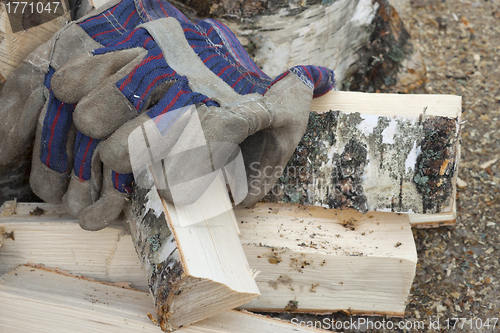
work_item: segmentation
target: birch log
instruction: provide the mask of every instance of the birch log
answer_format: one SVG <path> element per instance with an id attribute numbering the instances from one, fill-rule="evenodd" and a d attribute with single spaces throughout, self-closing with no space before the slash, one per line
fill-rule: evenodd
<path id="1" fill-rule="evenodd" d="M 159 326 L 165 331 L 171 331 L 234 308 L 259 296 L 259 291 L 238 237 L 238 230 L 234 213 L 230 206 L 222 213 L 211 218 L 204 218 L 199 222 L 192 224 L 194 215 L 204 216 L 209 214 L 210 208 L 223 203 L 227 194 L 224 181 L 220 182 L 216 179 L 211 188 L 195 203 L 186 207 L 175 207 L 161 200 L 155 187 L 148 190 L 136 187 L 131 199 L 131 206 L 127 211 L 129 226 L 135 248 L 148 279 L 148 287 L 154 299 Z"/>
<path id="2" fill-rule="evenodd" d="M 373 211 L 385 211 L 405 213 L 429 213 L 452 212 L 454 206 L 459 152 L 459 124 L 461 105 L 461 98 L 457 96 L 429 95 L 403 95 L 332 92 L 315 101 L 312 108 L 319 111 L 311 113 L 307 130 L 279 180 L 267 196 L 266 201 L 296 203 L 342 209 L 353 208 L 362 212 Z"/>
<path id="3" fill-rule="evenodd" d="M 412 283 L 416 268 L 417 256 L 408 217 L 404 214 L 382 213 L 372 213 L 362 214 L 353 210 L 340 211 L 318 207 L 283 204 L 260 203 L 250 209 L 236 209 L 235 214 L 241 230 L 240 240 L 250 267 L 261 272 L 255 278 L 262 295 L 242 307 L 253 310 L 329 313 L 339 310 L 348 312 L 375 315 L 404 315 L 405 305 Z M 49 267 L 58 267 L 71 273 L 109 282 L 129 282 L 131 287 L 148 292 L 148 278 L 141 269 L 131 236 L 118 221 L 107 228 L 96 232 L 82 230 L 75 219 L 69 216 L 57 206 L 46 204 L 22 204 L 17 204 L 16 214 L 0 217 L 0 227 L 3 231 L 3 246 L 0 250 L 0 275 L 28 262 L 41 263 Z M 4 211 L 13 212 L 13 208 Z"/>
<path id="4" fill-rule="evenodd" d="M 22 266 L 0 277 L 0 306 L 2 318 L 0 325 L 0 332 L 33 333 L 70 333 L 81 332 L 104 333 L 114 332 L 127 333 L 152 333 L 160 331 L 150 315 L 154 310 L 148 293 L 119 287 L 82 277 L 73 276 L 59 270 L 53 270 L 36 266 Z M 327 331 L 306 328 L 283 321 L 245 312 L 235 311 L 228 311 L 187 327 L 181 328 L 179 333 L 289 333 L 318 333 Z"/>

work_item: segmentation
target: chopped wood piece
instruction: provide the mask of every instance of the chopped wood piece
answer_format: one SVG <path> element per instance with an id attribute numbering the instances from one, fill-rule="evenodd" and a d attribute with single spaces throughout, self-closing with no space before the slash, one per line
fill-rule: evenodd
<path id="1" fill-rule="evenodd" d="M 482 169 L 486 169 L 496 163 L 498 159 L 498 157 L 481 164 L 480 167 Z"/>
<path id="2" fill-rule="evenodd" d="M 55 205 L 43 203 L 17 203 L 17 214 L 6 217 L 0 217 L 0 227 L 4 230 L 3 246 L 0 250 L 0 276 L 20 265 L 28 262 L 41 263 L 51 267 L 56 267 L 74 274 L 79 274 L 102 281 L 115 282 L 129 282 L 132 288 L 148 291 L 147 279 L 141 268 L 139 260 L 133 246 L 130 234 L 123 228 L 123 221 L 115 221 L 106 228 L 97 232 L 88 232 L 80 228 L 76 219 L 65 213 L 59 205 Z M 29 214 L 37 207 L 43 208 L 47 212 L 39 217 Z M 16 240 L 5 236 L 11 233 Z"/>
<path id="3" fill-rule="evenodd" d="M 253 311 L 285 311 L 326 313 L 342 310 L 360 314 L 382 314 L 392 316 L 403 316 L 407 300 L 416 270 L 417 256 L 410 224 L 407 216 L 390 213 L 372 212 L 365 214 L 352 210 L 341 211 L 309 206 L 259 203 L 253 209 L 236 209 L 236 215 L 240 223 L 241 241 L 251 267 L 261 272 L 256 278 L 261 293 L 260 297 L 241 307 Z M 288 305 L 293 300 L 293 309 Z"/>
<path id="4" fill-rule="evenodd" d="M 234 213 L 230 206 L 226 211 L 214 217 L 192 221 L 193 216 L 205 216 L 210 208 L 203 204 L 205 194 L 193 205 L 181 208 L 168 204 L 159 197 L 156 188 L 148 190 L 136 187 L 126 214 L 133 242 L 144 270 L 148 278 L 148 285 L 155 302 L 159 326 L 165 331 L 171 331 L 234 308 L 259 296 L 259 291 L 239 240 Z M 227 192 L 224 182 L 217 179 L 210 189 L 212 199 L 222 201 Z"/>
<path id="5" fill-rule="evenodd" d="M 0 216 L 6 217 L 11 215 L 16 214 L 17 200 L 11 200 L 3 203 L 0 207 Z"/>
<path id="6" fill-rule="evenodd" d="M 460 188 L 464 188 L 468 185 L 467 184 L 465 181 L 458 177 L 457 180 L 457 187 Z"/>
<path id="7" fill-rule="evenodd" d="M 114 286 L 95 281 L 62 274 L 45 268 L 38 268 L 27 266 L 21 266 L 0 277 L 0 306 L 2 317 L 0 324 L 0 331 L 21 333 L 44 332 L 70 333 L 79 332 L 159 332 L 156 324 L 152 322 L 148 315 L 155 311 L 148 293 Z M 321 332 L 325 331 L 304 328 L 287 322 L 245 312 L 235 311 L 228 311 L 203 321 L 180 329 L 178 333 L 247 333 L 260 332 L 264 333 Z"/>
<path id="8" fill-rule="evenodd" d="M 456 96 L 402 95 L 332 92 L 313 102 L 312 110 L 307 130 L 279 180 L 267 196 L 265 201 L 303 204 L 342 209 L 353 208 L 362 212 L 371 211 L 386 211 L 406 213 L 429 213 L 452 212 L 459 155 L 459 118 L 461 99 Z"/>
<path id="9" fill-rule="evenodd" d="M 294 311 L 326 313 L 341 310 L 367 314 L 403 315 L 406 301 L 415 272 L 417 257 L 407 214 L 373 213 L 362 214 L 353 210 L 339 211 L 320 207 L 283 204 L 260 203 L 251 209 L 238 209 L 234 212 L 241 231 L 240 240 L 251 268 L 260 271 L 255 279 L 263 295 L 244 306 L 245 308 L 273 311 L 285 311 L 293 309 L 288 306 L 290 301 L 296 302 Z M 148 291 L 147 279 L 143 274 L 130 235 L 126 233 L 118 222 L 105 229 L 95 232 L 88 232 L 81 229 L 76 220 L 63 213 L 58 206 L 20 203 L 17 208 L 19 214 L 0 219 L 0 227 L 7 232 L 15 232 L 15 241 L 5 238 L 3 247 L 0 251 L 0 275 L 26 262 L 40 263 L 109 282 L 130 282 L 133 288 Z M 39 217 L 29 214 L 37 206 L 47 211 Z"/>

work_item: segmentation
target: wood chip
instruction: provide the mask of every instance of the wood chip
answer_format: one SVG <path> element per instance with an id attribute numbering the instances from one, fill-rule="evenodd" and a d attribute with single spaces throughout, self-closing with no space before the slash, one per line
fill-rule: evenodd
<path id="1" fill-rule="evenodd" d="M 481 170 L 482 169 L 485 169 L 491 166 L 495 163 L 497 162 L 498 158 L 497 156 L 496 158 L 495 158 L 484 163 L 480 165 Z"/>
<path id="2" fill-rule="evenodd" d="M 465 188 L 467 185 L 467 183 L 463 180 L 461 178 L 457 177 L 457 183 L 456 183 L 458 188 Z"/>
<path id="3" fill-rule="evenodd" d="M 16 214 L 17 201 L 15 200 L 11 200 L 13 201 L 6 201 L 0 208 L 0 216 L 6 217 L 12 215 Z"/>

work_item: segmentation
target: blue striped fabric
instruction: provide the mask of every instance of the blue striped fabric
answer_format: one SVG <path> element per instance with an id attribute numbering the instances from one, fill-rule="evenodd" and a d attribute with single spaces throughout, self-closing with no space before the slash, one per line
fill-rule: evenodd
<path id="1" fill-rule="evenodd" d="M 50 88 L 50 80 L 55 71 L 51 66 L 49 70 L 46 75 L 44 84 L 49 90 L 49 97 L 47 107 L 46 115 L 44 119 L 42 128 L 40 154 L 41 161 L 51 169 L 61 173 L 67 172 L 71 169 L 73 161 L 69 161 L 66 151 L 66 143 L 68 140 L 68 134 L 72 121 L 72 117 L 75 105 L 63 103 L 56 98 Z"/>
<path id="2" fill-rule="evenodd" d="M 113 171 L 112 172 L 112 181 L 115 188 L 119 191 L 123 193 L 131 193 L 132 190 L 131 185 L 133 181 L 133 175 L 132 173 L 126 174 L 120 174 Z"/>
<path id="3" fill-rule="evenodd" d="M 130 0 L 123 0 L 120 3 L 97 16 L 91 17 L 79 23 L 79 26 L 93 39 L 102 45 L 106 46 L 114 41 L 113 40 L 122 36 L 122 35 L 126 35 L 137 26 L 146 22 L 139 14 L 136 10 L 134 1 Z"/>
<path id="4" fill-rule="evenodd" d="M 117 87 L 136 108 L 138 112 L 142 111 L 149 96 L 160 84 L 170 81 L 175 82 L 163 98 L 146 112 L 152 118 L 160 116 L 171 110 L 194 104 L 204 104 L 208 106 L 219 106 L 216 102 L 197 92 L 191 91 L 187 78 L 178 74 L 166 63 L 160 48 L 145 29 L 136 27 L 140 24 L 163 17 L 174 17 L 180 22 L 187 40 L 194 51 L 211 71 L 220 77 L 240 94 L 258 93 L 264 95 L 271 86 L 292 72 L 313 90 L 314 97 L 320 96 L 331 90 L 335 84 L 333 71 L 323 67 L 309 66 L 297 66 L 273 79 L 262 72 L 252 60 L 228 27 L 217 21 L 208 18 L 193 25 L 182 13 L 165 0 L 122 0 L 119 4 L 96 16 L 87 19 L 79 23 L 89 36 L 104 46 L 95 50 L 95 55 L 136 47 L 142 47 L 147 50 L 147 55 L 131 72 L 116 83 Z M 60 102 L 51 94 L 49 102 L 50 107 L 44 122 L 42 152 L 42 161 L 51 168 L 59 172 L 65 172 L 72 166 L 65 153 L 65 145 L 74 107 Z M 74 172 L 82 180 L 90 180 L 90 160 L 99 141 L 88 137 L 78 131 L 75 146 Z M 124 175 L 113 172 L 113 183 L 120 192 L 130 192 L 131 174 Z M 51 70 L 46 77 L 46 86 L 50 87 Z"/>
<path id="5" fill-rule="evenodd" d="M 75 141 L 74 152 L 75 157 L 74 160 L 74 166 L 73 170 L 75 175 L 79 177 L 82 180 L 89 180 L 91 175 L 91 162 L 92 156 L 100 140 L 91 138 L 83 134 L 78 130 Z"/>
<path id="6" fill-rule="evenodd" d="M 168 17 L 172 17 L 176 18 L 179 22 L 190 22 L 185 15 L 181 13 L 178 9 L 171 5 L 168 1 L 148 0 L 136 0 L 136 5 L 140 11 L 140 15 L 147 21 L 152 21 L 161 18 Z"/>
<path id="7" fill-rule="evenodd" d="M 138 46 L 145 48 L 148 52 L 145 58 L 126 76 L 119 80 L 116 84 L 118 88 L 130 101 L 135 106 L 137 110 L 142 110 L 143 104 L 158 85 L 168 81 L 177 81 L 181 78 L 166 62 L 160 48 L 145 29 L 140 28 L 134 30 L 128 35 L 117 39 L 107 47 L 95 50 L 94 54 L 101 54 Z"/>
<path id="8" fill-rule="evenodd" d="M 264 72 L 262 72 L 249 56 L 248 54 L 232 31 L 225 25 L 213 19 L 206 19 L 199 22 L 200 27 L 204 29 L 209 39 L 214 41 L 219 40 L 223 43 L 226 49 L 230 52 L 234 59 L 238 61 L 238 63 L 245 67 L 246 70 L 252 73 L 251 75 L 257 75 L 259 78 L 271 80 Z"/>

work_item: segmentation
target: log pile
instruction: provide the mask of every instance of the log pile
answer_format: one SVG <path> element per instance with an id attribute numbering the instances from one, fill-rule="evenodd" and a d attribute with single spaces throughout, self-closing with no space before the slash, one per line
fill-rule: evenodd
<path id="1" fill-rule="evenodd" d="M 408 216 L 388 213 L 371 213 L 367 216 L 356 211 L 335 211 L 315 207 L 262 203 L 252 209 L 235 209 L 235 216 L 240 225 L 240 246 L 250 267 L 260 272 L 254 278 L 262 295 L 240 307 L 254 311 L 330 313 L 334 311 L 349 311 L 360 314 L 404 316 L 405 302 L 413 280 L 417 259 Z M 123 221 L 117 221 L 107 228 L 97 232 L 88 232 L 81 229 L 76 220 L 70 217 L 57 206 L 46 204 L 17 204 L 16 213 L 0 218 L 0 228 L 3 232 L 3 246 L 0 250 L 0 275 L 28 262 L 41 263 L 48 267 L 57 267 L 70 273 L 112 283 L 126 282 L 133 288 L 148 292 L 150 288 L 150 275 L 145 274 L 135 250 L 137 237 L 126 230 Z M 179 295 L 197 294 L 196 290 L 183 289 Z M 161 214 L 157 221 L 167 222 Z M 169 291 L 175 296 L 179 289 Z M 132 208 L 127 211 L 133 219 Z M 194 296 L 193 303 L 198 301 Z"/>

